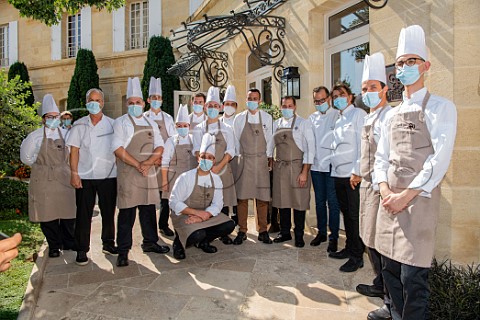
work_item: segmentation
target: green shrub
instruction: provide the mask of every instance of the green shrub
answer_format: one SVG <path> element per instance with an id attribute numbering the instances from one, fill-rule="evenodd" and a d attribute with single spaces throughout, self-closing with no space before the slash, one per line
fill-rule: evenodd
<path id="1" fill-rule="evenodd" d="M 86 110 L 85 103 L 86 105 L 86 94 L 89 89 L 94 88 L 99 88 L 99 77 L 97 72 L 98 68 L 96 62 L 93 52 L 87 49 L 80 49 L 77 54 L 76 60 L 76 64 L 68 92 L 67 105 L 67 109 L 73 113 L 75 110 Z M 76 120 L 75 115 L 73 120 Z"/>
<path id="2" fill-rule="evenodd" d="M 2 220 L 11 219 L 19 215 L 28 215 L 28 184 L 21 181 L 4 178 L 0 180 L 0 219 Z"/>
<path id="3" fill-rule="evenodd" d="M 17 75 L 19 76 L 21 81 L 25 83 L 29 83 L 30 79 L 27 67 L 23 62 L 19 62 L 17 61 L 10 66 L 8 73 L 8 80 L 10 80 L 14 79 Z M 31 86 L 29 86 L 24 89 L 21 93 L 25 94 L 25 103 L 30 106 L 34 105 L 35 101 L 33 93 Z"/>
<path id="4" fill-rule="evenodd" d="M 263 110 L 270 114 L 273 118 L 273 120 L 276 120 L 282 117 L 282 115 L 280 109 L 277 105 L 271 104 L 273 105 L 269 105 L 264 102 L 261 102 L 259 105 L 259 109 Z"/>
<path id="5" fill-rule="evenodd" d="M 475 266 L 459 267 L 452 265 L 451 261 L 445 261 L 440 263 L 434 260 L 429 276 L 429 281 L 431 293 L 430 300 L 430 319 L 435 320 L 445 320 L 449 319 L 462 320 L 466 320 L 479 319 L 480 315 L 480 265 Z"/>

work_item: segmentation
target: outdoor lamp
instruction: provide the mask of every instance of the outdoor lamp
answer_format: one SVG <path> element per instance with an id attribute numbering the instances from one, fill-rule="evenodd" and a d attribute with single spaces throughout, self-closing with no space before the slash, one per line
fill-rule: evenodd
<path id="1" fill-rule="evenodd" d="M 298 72 L 298 67 L 287 67 L 283 69 L 283 74 L 281 78 L 281 91 L 282 97 L 288 96 L 292 96 L 296 99 L 300 99 L 300 76 Z"/>

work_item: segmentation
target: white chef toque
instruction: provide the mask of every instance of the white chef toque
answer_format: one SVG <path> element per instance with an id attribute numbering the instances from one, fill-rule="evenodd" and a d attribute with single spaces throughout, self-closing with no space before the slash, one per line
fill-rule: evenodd
<path id="1" fill-rule="evenodd" d="M 403 55 L 410 54 L 416 54 L 426 61 L 428 58 L 428 52 L 427 47 L 425 41 L 425 35 L 424 31 L 421 26 L 417 25 L 413 25 L 402 29 L 399 36 L 397 52 L 396 59 Z"/>
<path id="2" fill-rule="evenodd" d="M 42 106 L 42 116 L 46 114 L 51 112 L 55 112 L 59 113 L 59 110 L 52 95 L 51 94 L 47 94 L 43 97 Z"/>
<path id="3" fill-rule="evenodd" d="M 184 105 L 180 104 L 177 114 L 176 123 L 182 122 L 189 123 L 190 119 L 189 118 L 188 109 L 186 104 Z"/>
<path id="4" fill-rule="evenodd" d="M 138 77 L 133 77 L 135 78 L 128 78 L 127 91 L 126 99 L 127 98 L 128 99 L 132 97 L 139 97 L 143 99 L 143 96 L 141 88 L 140 81 Z"/>
<path id="5" fill-rule="evenodd" d="M 385 62 L 383 54 L 378 52 L 371 55 L 372 56 L 366 55 L 365 57 L 363 69 L 362 79 L 362 83 L 369 80 L 376 80 L 382 82 L 386 85 L 386 75 Z"/>
<path id="6" fill-rule="evenodd" d="M 202 140 L 199 152 L 200 154 L 204 153 L 208 153 L 214 156 L 215 156 L 215 142 L 216 140 L 215 135 L 211 135 L 210 133 L 205 133 L 202 138 Z"/>
<path id="7" fill-rule="evenodd" d="M 162 96 L 162 91 L 161 78 L 156 78 L 152 76 L 150 79 L 149 88 L 149 96 L 156 95 Z"/>
<path id="8" fill-rule="evenodd" d="M 205 103 L 214 102 L 219 103 L 217 104 L 222 104 L 220 99 L 219 88 L 213 87 L 214 86 L 210 87 L 208 91 L 207 96 Z"/>
<path id="9" fill-rule="evenodd" d="M 233 102 L 237 103 L 236 96 L 236 90 L 234 86 L 229 84 L 226 90 L 225 95 L 223 102 L 229 101 L 233 101 Z"/>

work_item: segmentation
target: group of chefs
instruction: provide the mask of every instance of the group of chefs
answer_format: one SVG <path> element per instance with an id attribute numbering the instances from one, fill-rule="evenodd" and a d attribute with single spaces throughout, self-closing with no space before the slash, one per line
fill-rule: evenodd
<path id="1" fill-rule="evenodd" d="M 440 184 L 450 162 L 456 131 L 456 110 L 453 102 L 429 93 L 423 81 L 430 66 L 423 28 L 413 25 L 401 30 L 395 62 L 396 76 L 405 87 L 402 104 L 394 108 L 388 105 L 385 63 L 382 52 L 365 56 L 362 80 L 362 99 L 370 113 L 354 106 L 354 96 L 347 85 L 337 84 L 330 90 L 322 85 L 313 89 L 313 99 L 316 111 L 306 119 L 297 114 L 296 98 L 287 95 L 281 99 L 281 117 L 274 121 L 270 114 L 258 108 L 263 99 L 258 89 L 248 89 L 244 112 L 236 113 L 239 106 L 234 86 L 228 86 L 222 102 L 218 88 L 210 87 L 206 96 L 200 92 L 194 96 L 191 115 L 186 106 L 180 105 L 175 120 L 162 109 L 161 79 L 151 77 L 148 98 L 144 99 L 138 78 L 128 78 L 126 101 L 127 113 L 114 120 L 103 114 L 104 96 L 100 89 L 93 88 L 86 93 L 87 116 L 63 126 L 59 109 L 50 93 L 43 98 L 41 115 L 43 126 L 30 134 L 21 145 L 21 160 L 32 167 L 29 194 L 29 213 L 31 221 L 39 222 L 49 245 L 49 257 L 58 257 L 62 250 L 76 250 L 76 264 L 86 265 L 89 261 L 91 222 L 96 199 L 101 212 L 103 253 L 117 256 L 117 267 L 129 266 L 128 255 L 133 243 L 132 231 L 138 210 L 143 241 L 141 245 L 143 252 L 167 253 L 171 248 L 159 244 L 158 228 L 164 236 L 173 237 L 173 254 L 176 259 L 186 259 L 185 249 L 194 246 L 209 254 L 218 251 L 212 243 L 217 237 L 225 244 L 241 245 L 247 238 L 248 200 L 254 200 L 256 206 L 258 241 L 267 244 L 294 240 L 295 247 L 303 247 L 306 211 L 310 205 L 310 191 L 313 184 L 318 233 L 309 245 L 316 246 L 328 241 L 329 258 L 348 260 L 339 268 L 343 272 L 352 272 L 363 266 L 363 255 L 366 250 L 376 275 L 372 285 L 360 284 L 356 290 L 364 295 L 384 297 L 385 306 L 369 313 L 368 319 L 426 319 L 429 290 L 427 277 L 434 250 L 435 230 L 439 210 Z M 272 240 L 267 230 L 269 203 L 279 211 L 280 232 Z M 339 212 L 343 213 L 346 237 L 345 247 L 338 252 Z M 238 227 L 235 238 L 229 238 L 237 223 Z M 156 205 L 160 205 L 160 216 L 156 219 Z M 115 233 L 115 208 L 119 209 Z M 151 109 L 145 111 L 146 101 Z"/>

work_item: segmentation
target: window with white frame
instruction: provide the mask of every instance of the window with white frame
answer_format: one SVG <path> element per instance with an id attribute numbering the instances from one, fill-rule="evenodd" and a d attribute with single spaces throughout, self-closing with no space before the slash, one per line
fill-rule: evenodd
<path id="1" fill-rule="evenodd" d="M 142 1 L 138 2 L 134 2 L 130 4 L 130 41 L 129 45 L 130 49 L 135 49 L 146 48 L 148 45 L 149 36 L 148 5 L 148 1 Z"/>
<path id="2" fill-rule="evenodd" d="M 66 26 L 67 29 L 66 32 L 67 37 L 66 42 L 66 57 L 69 58 L 76 57 L 77 53 L 81 46 L 81 14 L 79 14 L 68 16 Z"/>
<path id="3" fill-rule="evenodd" d="M 9 49 L 8 30 L 8 25 L 0 25 L 0 67 L 5 67 L 9 65 L 8 53 Z"/>
<path id="4" fill-rule="evenodd" d="M 361 80 L 363 69 L 363 63 L 365 54 L 369 54 L 369 7 L 364 1 L 354 1 L 332 12 L 326 17 L 325 24 L 325 38 L 328 39 L 325 48 L 325 83 L 330 88 L 337 83 L 345 83 L 349 85 L 353 93 L 357 94 L 361 93 Z"/>

